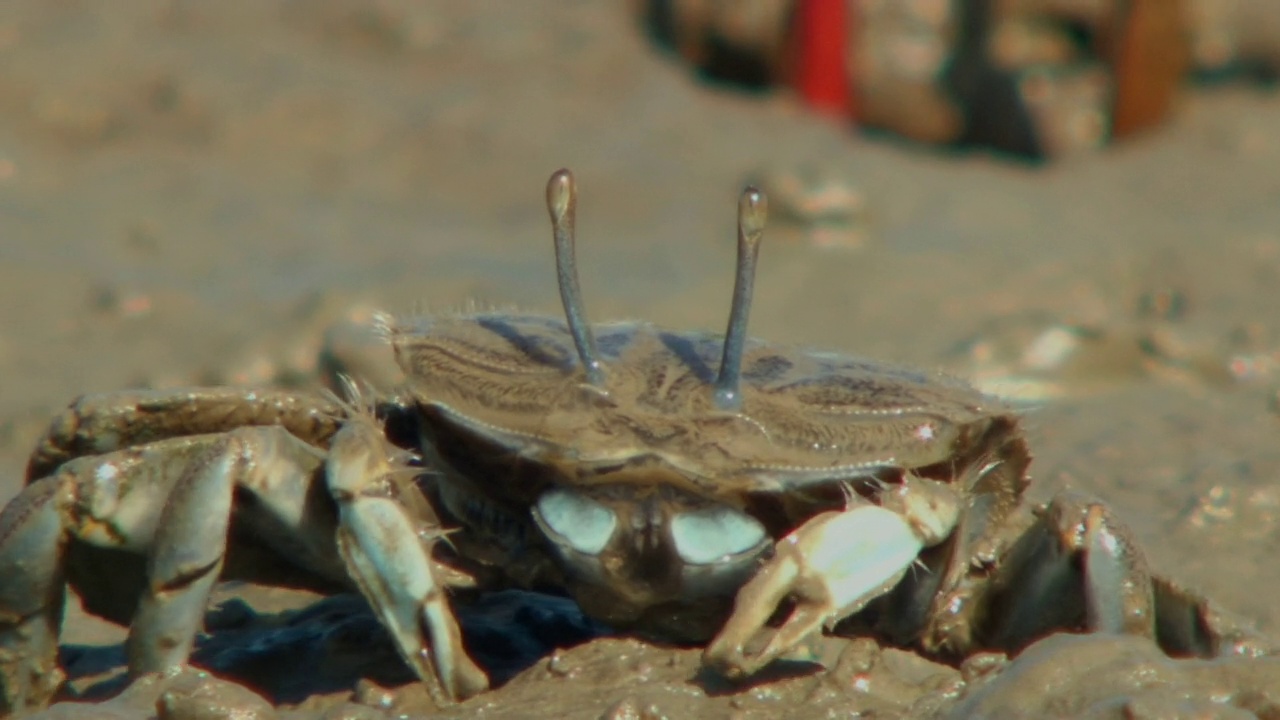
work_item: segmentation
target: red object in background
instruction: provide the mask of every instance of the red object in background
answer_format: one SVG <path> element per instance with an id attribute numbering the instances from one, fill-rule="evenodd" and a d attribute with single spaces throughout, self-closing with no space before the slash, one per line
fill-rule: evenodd
<path id="1" fill-rule="evenodd" d="M 817 111 L 827 115 L 851 118 L 854 114 L 849 74 L 847 68 L 847 45 L 850 27 L 849 0 L 800 0 L 796 21 L 795 50 L 795 86 L 805 103 Z"/>
<path id="2" fill-rule="evenodd" d="M 1115 98 L 1112 111 L 1112 134 L 1114 138 L 1122 138 L 1164 122 L 1170 114 L 1190 63 L 1188 16 L 1185 0 L 1129 0 L 1125 12 L 1119 13 L 1107 37 L 1111 45 L 1100 53 L 1111 62 L 1115 85 Z"/>

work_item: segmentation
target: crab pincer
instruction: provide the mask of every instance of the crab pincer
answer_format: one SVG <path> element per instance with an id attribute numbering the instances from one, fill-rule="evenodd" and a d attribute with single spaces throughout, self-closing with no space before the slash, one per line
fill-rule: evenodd
<path id="1" fill-rule="evenodd" d="M 851 494 L 847 509 L 820 513 L 776 543 L 773 557 L 739 590 L 732 615 L 704 652 L 704 661 L 733 679 L 748 676 L 794 649 L 814 633 L 829 629 L 895 587 L 923 550 L 946 540 L 959 515 L 959 498 L 947 487 L 934 481 L 909 477 L 900 485 L 883 489 L 878 506 Z M 788 598 L 795 605 L 790 614 L 770 635 L 762 649 L 748 653 L 747 646 Z"/>
<path id="2" fill-rule="evenodd" d="M 337 546 L 349 573 L 391 635 L 402 657 L 425 683 L 437 701 L 458 701 L 488 689 L 488 676 L 472 660 L 463 646 L 461 631 L 448 600 L 443 576 L 432 556 L 433 547 L 445 537 L 438 520 L 411 482 L 422 470 L 408 464 L 410 454 L 388 443 L 373 415 L 354 413 L 332 441 L 326 475 L 328 489 L 338 506 Z"/>

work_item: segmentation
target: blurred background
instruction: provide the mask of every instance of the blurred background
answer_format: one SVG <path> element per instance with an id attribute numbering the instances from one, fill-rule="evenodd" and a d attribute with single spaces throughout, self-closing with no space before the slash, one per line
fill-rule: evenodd
<path id="1" fill-rule="evenodd" d="M 635 3 L 654 39 L 689 61 L 702 76 L 760 90 L 781 84 L 795 88 L 803 102 L 831 116 L 924 142 L 959 148 L 986 147 L 1031 160 L 1054 159 L 1094 150 L 1160 125 L 1174 111 L 1187 79 L 1208 83 L 1248 80 L 1273 84 L 1280 69 L 1280 5 L 1266 0 L 801 0 L 639 0 Z"/>
<path id="2" fill-rule="evenodd" d="M 0 5 L 0 502 L 19 489 L 26 455 L 54 412 L 82 392 L 209 383 L 316 385 L 316 355 L 332 323 L 364 319 L 370 310 L 446 311 L 472 302 L 559 313 L 543 187 L 550 172 L 567 165 L 579 178 L 580 273 L 591 318 L 642 318 L 677 328 L 722 328 L 732 285 L 736 193 L 750 180 L 770 192 L 771 210 L 752 319 L 753 335 L 957 372 L 1027 407 L 1038 499 L 1066 484 L 1106 497 L 1131 524 L 1156 565 L 1275 631 L 1280 625 L 1273 597 L 1280 591 L 1280 421 L 1275 414 L 1280 346 L 1280 100 L 1273 81 L 1280 55 L 1280 4 L 1274 0 L 1094 1 L 975 0 L 841 3 L 774 2 L 541 0 L 452 2 L 325 0 L 144 1 L 10 0 Z"/>

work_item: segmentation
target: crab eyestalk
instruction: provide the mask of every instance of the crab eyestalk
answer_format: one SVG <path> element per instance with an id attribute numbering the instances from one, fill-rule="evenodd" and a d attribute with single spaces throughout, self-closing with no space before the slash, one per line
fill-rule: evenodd
<path id="1" fill-rule="evenodd" d="M 729 411 L 741 408 L 740 382 L 742 358 L 744 351 L 757 262 L 767 213 L 767 203 L 765 195 L 755 187 L 748 186 L 741 195 L 738 208 L 738 232 L 736 274 L 730 315 L 725 335 L 720 367 L 714 390 L 714 401 L 719 409 Z"/>
<path id="2" fill-rule="evenodd" d="M 591 329 L 586 321 L 576 264 L 575 237 L 576 209 L 576 187 L 572 173 L 567 169 L 561 169 L 554 173 L 548 181 L 546 197 L 553 228 L 558 286 L 564 308 L 567 322 L 589 385 L 604 389 L 604 375 L 603 368 Z"/>

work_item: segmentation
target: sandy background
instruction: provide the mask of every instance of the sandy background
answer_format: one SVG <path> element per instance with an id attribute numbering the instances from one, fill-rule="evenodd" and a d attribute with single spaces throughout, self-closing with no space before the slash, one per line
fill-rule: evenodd
<path id="1" fill-rule="evenodd" d="M 786 94 L 746 95 L 702 84 L 647 42 L 618 2 L 357 3 L 340 0 L 205 3 L 12 0 L 0 8 L 0 501 L 18 491 L 26 453 L 51 414 L 80 393 L 132 387 L 268 379 L 283 368 L 305 368 L 321 328 L 350 306 L 450 308 L 471 300 L 558 313 L 542 186 L 551 170 L 569 165 L 579 176 L 580 269 L 592 318 L 641 317 L 675 327 L 722 327 L 731 289 L 735 193 L 756 168 L 816 164 L 857 188 L 867 200 L 866 245 L 858 250 L 767 238 L 751 327 L 757 336 L 970 373 L 985 347 L 1020 349 L 1043 329 L 1076 321 L 1123 339 L 1141 335 L 1142 297 L 1181 297 L 1186 315 L 1164 328 L 1177 363 L 1103 353 L 1073 376 L 1048 374 L 1066 394 L 1028 413 L 1038 499 L 1066 482 L 1104 497 L 1127 519 L 1159 570 L 1195 586 L 1271 631 L 1279 630 L 1280 452 L 1272 370 L 1280 332 L 1280 96 L 1252 86 L 1191 93 L 1168 128 L 1101 154 L 1039 169 L 982 154 L 957 155 L 875 138 L 808 116 Z M 76 620 L 69 637 L 92 637 L 93 625 Z"/>

